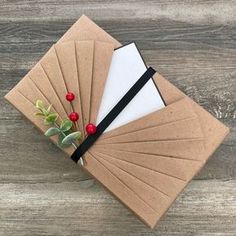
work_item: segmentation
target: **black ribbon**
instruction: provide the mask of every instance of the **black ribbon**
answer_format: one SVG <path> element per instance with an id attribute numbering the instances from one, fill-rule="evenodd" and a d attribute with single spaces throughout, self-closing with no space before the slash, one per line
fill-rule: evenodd
<path id="1" fill-rule="evenodd" d="M 156 72 L 152 67 L 149 67 L 146 71 L 119 101 L 106 116 L 102 121 L 98 124 L 96 133 L 92 135 L 88 135 L 86 138 L 79 146 L 74 152 L 71 156 L 72 160 L 77 163 L 81 156 L 83 156 L 86 151 L 93 145 L 100 136 L 112 122 L 119 114 L 128 104 L 143 87 Z"/>

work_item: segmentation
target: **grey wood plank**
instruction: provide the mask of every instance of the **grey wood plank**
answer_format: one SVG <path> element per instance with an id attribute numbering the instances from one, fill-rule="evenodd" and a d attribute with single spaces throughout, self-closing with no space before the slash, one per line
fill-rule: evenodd
<path id="1" fill-rule="evenodd" d="M 19 182 L 50 182 L 60 182 L 66 180 L 71 182 L 76 181 L 90 179 L 92 178 L 75 164 L 58 148 L 36 129 L 34 126 L 24 119 L 25 120 L 15 120 L 8 122 L 0 119 L 0 133 L 1 137 L 0 148 L 0 155 L 1 159 L 0 166 L 0 182 L 8 183 Z"/>
<path id="2" fill-rule="evenodd" d="M 134 0 L 128 1 L 122 0 L 118 1 L 112 0 L 98 1 L 100 0 L 74 1 L 66 0 L 52 1 L 48 0 L 38 1 L 33 1 L 15 0 L 13 1 L 3 1 L 0 11 L 0 19 L 3 21 L 36 20 L 55 20 L 70 19 L 72 18 L 77 19 L 79 15 L 86 14 L 96 20 L 103 19 L 115 19 L 119 20 L 124 18 L 128 20 L 133 19 L 153 19 L 168 18 L 172 20 L 184 21 L 205 24 L 206 22 L 227 24 L 235 22 L 235 13 L 236 5 L 234 0 L 227 0 L 229 1 L 219 0 L 214 1 L 210 0 L 190 1 L 186 0 L 182 1 L 176 0 L 167 0 L 169 1 L 161 0 L 146 0 L 148 1 Z M 14 12 L 14 14 L 9 14 L 9 12 Z"/>
<path id="3" fill-rule="evenodd" d="M 184 47 L 190 49 L 208 49 L 209 45 L 218 46 L 217 48 L 235 48 L 235 24 L 227 24 L 225 25 L 220 23 L 214 24 L 207 22 L 203 25 L 192 22 L 182 22 L 177 20 L 172 20 L 164 18 L 156 20 L 154 19 L 129 19 L 124 18 L 117 20 L 112 19 L 100 20 L 96 20 L 96 23 L 101 26 L 111 34 L 124 42 L 136 40 L 142 42 L 146 49 L 150 49 L 150 43 L 152 47 L 158 47 L 159 43 L 168 43 L 172 42 L 172 47 L 174 42 L 181 40 L 181 42 L 192 42 L 194 45 L 183 44 Z M 12 44 L 16 47 L 18 46 L 13 44 L 15 42 L 20 42 L 25 44 L 29 41 L 31 44 L 29 49 L 33 48 L 35 44 L 39 43 L 56 41 L 78 18 L 72 18 L 67 20 L 53 21 L 48 20 L 34 21 L 35 20 L 12 22 L 4 22 L 0 21 L 0 32 L 2 32 L 0 42 L 7 43 L 7 46 Z M 38 45 L 34 50 L 39 50 Z M 195 44 L 201 44 L 201 47 L 198 46 Z M 24 50 L 28 50 L 25 47 Z"/>
<path id="4" fill-rule="evenodd" d="M 88 181 L 83 183 L 74 182 L 69 184 L 65 181 L 58 183 L 28 183 L 0 184 L 1 195 L 0 204 L 0 228 L 3 235 L 70 235 L 100 235 L 118 235 L 122 236 L 133 235 L 139 236 L 144 235 L 165 235 L 169 236 L 176 235 L 186 236 L 193 235 L 209 235 L 235 236 L 235 231 L 236 217 L 235 213 L 236 199 L 236 181 L 234 180 L 224 182 L 215 180 L 196 181 L 195 179 L 177 200 L 160 223 L 158 228 L 154 230 L 147 229 L 133 214 L 116 200 L 105 190 L 98 184 L 92 184 Z"/>

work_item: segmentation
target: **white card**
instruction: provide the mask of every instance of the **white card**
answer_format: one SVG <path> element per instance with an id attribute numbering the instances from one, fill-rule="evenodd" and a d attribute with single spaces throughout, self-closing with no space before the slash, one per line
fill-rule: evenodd
<path id="1" fill-rule="evenodd" d="M 111 64 L 102 99 L 98 114 L 97 121 L 96 123 L 99 124 L 103 119 L 110 111 L 119 101 L 134 84 L 143 74 L 147 69 L 142 57 L 139 52 L 134 42 L 122 47 L 115 50 L 113 54 Z M 123 110 L 110 125 L 105 131 L 106 132 L 121 126 L 144 116 L 150 113 L 165 107 L 165 105 L 157 88 L 152 79 L 150 79 L 138 93 Z"/>

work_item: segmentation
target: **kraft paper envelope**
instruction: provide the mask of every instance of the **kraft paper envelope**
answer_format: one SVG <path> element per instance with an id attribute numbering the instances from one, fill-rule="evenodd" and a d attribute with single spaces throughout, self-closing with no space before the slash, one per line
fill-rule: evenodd
<path id="1" fill-rule="evenodd" d="M 160 110 L 103 134 L 98 140 L 84 155 L 86 162 L 85 169 L 99 181 L 124 204 L 149 226 L 153 228 L 187 184 L 203 166 L 209 157 L 221 143 L 230 130 L 160 75 L 156 73 L 154 80 L 160 91 L 167 106 Z M 112 37 L 85 16 L 82 16 L 46 54 L 22 80 L 6 95 L 6 99 L 11 103 L 42 131 L 45 132 L 47 128 L 38 117 L 34 116 L 35 108 L 34 102 L 38 99 L 42 99 L 46 105 L 53 104 L 53 108 L 59 115 L 62 120 L 76 107 L 83 117 L 76 122 L 76 127 L 84 132 L 84 126 L 89 122 L 95 122 L 99 107 L 114 48 L 121 46 L 119 42 Z M 70 104 L 63 99 L 67 91 L 75 91 L 76 88 L 78 100 Z M 65 150 L 70 156 L 75 149 L 72 148 Z M 57 142 L 53 137 L 52 141 Z"/>

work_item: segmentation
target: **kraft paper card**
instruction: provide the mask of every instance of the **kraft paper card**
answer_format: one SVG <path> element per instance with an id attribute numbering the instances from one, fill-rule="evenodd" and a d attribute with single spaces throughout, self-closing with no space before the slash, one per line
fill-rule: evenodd
<path id="1" fill-rule="evenodd" d="M 149 226 L 153 228 L 168 209 L 187 184 L 204 165 L 229 132 L 228 128 L 165 79 L 160 74 L 156 73 L 149 81 L 157 87 L 155 98 L 161 103 L 163 98 L 163 104 L 159 107 L 146 113 L 141 112 L 128 120 L 120 121 L 111 129 L 104 132 L 84 154 L 82 158 L 85 162 L 84 168 L 99 181 L 117 198 L 130 209 L 144 222 Z M 11 103 L 42 131 L 46 132 L 48 128 L 39 117 L 34 115 L 36 111 L 35 104 L 38 99 L 47 107 L 52 104 L 51 111 L 58 114 L 58 122 L 62 122 L 71 112 L 76 110 L 80 116 L 74 123 L 72 129 L 81 131 L 81 139 L 85 140 L 92 135 L 87 135 L 85 127 L 88 123 L 96 123 L 99 112 L 101 115 L 100 122 L 109 109 L 105 105 L 107 98 L 102 102 L 103 96 L 109 98 L 109 93 L 105 92 L 112 87 L 107 84 L 110 74 L 110 70 L 115 53 L 114 49 L 121 47 L 120 43 L 85 16 L 82 16 L 15 87 L 6 95 L 6 99 Z M 74 146 L 63 149 L 70 157 L 81 142 L 77 142 Z M 75 98 L 71 103 L 64 98 L 66 93 L 73 91 Z M 116 104 L 120 97 L 114 93 L 110 95 Z M 51 140 L 57 144 L 58 136 L 52 136 Z M 126 118 L 124 109 L 119 116 Z M 136 100 L 133 106 L 138 105 Z M 141 89 L 146 89 L 147 84 Z"/>

